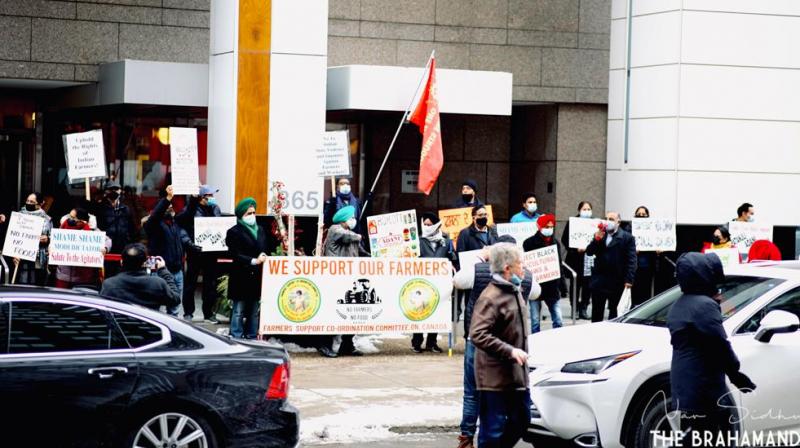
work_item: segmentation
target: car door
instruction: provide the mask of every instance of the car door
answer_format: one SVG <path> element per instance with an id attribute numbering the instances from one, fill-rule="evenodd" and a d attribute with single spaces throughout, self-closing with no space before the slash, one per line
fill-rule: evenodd
<path id="1" fill-rule="evenodd" d="M 797 386 L 800 375 L 800 332 L 784 334 L 776 334 L 769 343 L 763 343 L 753 339 L 761 321 L 770 311 L 781 310 L 793 313 L 800 317 L 800 286 L 779 296 L 744 322 L 737 330 L 731 340 L 733 347 L 741 362 L 741 371 L 752 379 L 757 388 L 754 392 L 743 394 L 738 391 L 733 392 L 740 397 L 739 412 L 744 431 L 800 430 L 800 390 Z"/>
<path id="2" fill-rule="evenodd" d="M 4 352 L 0 354 L 0 395 L 4 404 L 3 437 L 8 446 L 60 446 L 65 445 L 94 446 L 97 439 L 108 434 L 117 418 L 123 414 L 136 382 L 138 371 L 135 356 L 108 312 L 100 308 L 67 300 L 45 299 L 1 299 L 4 303 L 8 329 Z"/>

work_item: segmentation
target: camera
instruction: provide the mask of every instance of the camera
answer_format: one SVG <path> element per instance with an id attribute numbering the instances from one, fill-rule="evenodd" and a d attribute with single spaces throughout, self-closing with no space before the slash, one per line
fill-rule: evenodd
<path id="1" fill-rule="evenodd" d="M 156 269 L 157 263 L 157 257 L 151 256 L 149 257 L 148 257 L 145 263 L 145 268 L 151 270 L 151 271 Z"/>

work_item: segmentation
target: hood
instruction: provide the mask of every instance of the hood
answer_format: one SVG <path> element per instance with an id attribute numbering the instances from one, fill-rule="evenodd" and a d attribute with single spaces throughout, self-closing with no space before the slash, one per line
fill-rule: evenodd
<path id="1" fill-rule="evenodd" d="M 717 291 L 717 285 L 723 282 L 725 278 L 721 261 L 719 257 L 715 254 L 704 254 L 693 252 L 682 255 L 677 261 L 676 276 L 682 292 L 685 294 L 698 294 L 713 297 Z"/>

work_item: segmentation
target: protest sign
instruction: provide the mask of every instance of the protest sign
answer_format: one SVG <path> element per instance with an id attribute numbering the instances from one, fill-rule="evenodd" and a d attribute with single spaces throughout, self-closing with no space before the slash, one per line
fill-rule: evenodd
<path id="1" fill-rule="evenodd" d="M 601 221 L 600 219 L 573 217 L 569 217 L 569 248 L 580 249 L 585 249 L 592 240 L 598 229 L 598 225 Z"/>
<path id="2" fill-rule="evenodd" d="M 367 218 L 367 222 L 371 253 L 373 257 L 420 257 L 419 234 L 415 209 L 399 212 L 372 216 Z"/>
<path id="3" fill-rule="evenodd" d="M 773 235 L 773 226 L 768 224 L 764 224 L 752 222 L 732 221 L 729 226 L 732 244 L 738 249 L 740 253 L 746 255 L 754 242 L 758 240 L 767 240 L 772 241 Z"/>
<path id="4" fill-rule="evenodd" d="M 706 249 L 705 253 L 713 253 L 717 255 L 720 259 L 724 268 L 740 264 L 740 258 L 738 250 L 735 248 L 726 248 L 724 249 Z"/>
<path id="5" fill-rule="evenodd" d="M 194 217 L 195 233 L 195 244 L 201 247 L 203 252 L 227 251 L 226 238 L 227 231 L 231 228 L 236 225 L 236 217 Z"/>
<path id="6" fill-rule="evenodd" d="M 534 235 L 537 231 L 538 227 L 536 222 L 525 222 L 521 223 L 505 223 L 497 224 L 496 227 L 498 236 L 509 235 L 515 239 L 517 246 L 521 247 L 526 239 Z"/>
<path id="7" fill-rule="evenodd" d="M 263 269 L 260 328 L 260 334 L 368 334 L 431 332 L 450 332 L 451 295 L 452 285 L 450 261 L 440 259 L 325 257 L 269 257 Z"/>
<path id="8" fill-rule="evenodd" d="M 527 252 L 523 256 L 522 263 L 525 268 L 531 272 L 537 283 L 542 283 L 554 280 L 561 277 L 561 265 L 559 261 L 558 249 L 557 245 L 553 244 L 545 247 Z"/>
<path id="9" fill-rule="evenodd" d="M 330 131 L 324 133 L 321 147 L 317 149 L 316 156 L 318 163 L 318 173 L 319 177 L 343 176 L 349 176 L 351 167 L 350 154 L 350 145 L 349 134 L 347 130 L 341 131 Z"/>
<path id="10" fill-rule="evenodd" d="M 191 128 L 169 127 L 170 158 L 173 192 L 178 195 L 195 195 L 199 193 L 200 184 L 198 154 L 197 129 Z"/>
<path id="11" fill-rule="evenodd" d="M 40 244 L 40 240 L 45 223 L 45 219 L 39 216 L 25 214 L 16 212 L 12 212 L 8 222 L 7 233 L 3 248 L 2 255 L 12 258 L 18 258 L 22 260 L 32 261 L 36 261 L 38 255 Z"/>
<path id="12" fill-rule="evenodd" d="M 472 224 L 472 207 L 464 207 L 466 208 L 439 210 L 439 217 L 442 222 L 442 232 L 448 235 L 455 245 L 460 231 Z M 488 223 L 490 226 L 494 224 L 492 209 L 491 205 L 485 206 L 487 213 Z"/>
<path id="13" fill-rule="evenodd" d="M 631 223 L 632 229 L 632 233 L 636 241 L 636 249 L 641 252 L 650 251 L 663 251 L 661 252 L 674 251 L 676 248 L 676 228 L 674 219 L 666 218 L 634 218 Z"/>
<path id="14" fill-rule="evenodd" d="M 104 261 L 103 247 L 105 248 L 106 237 L 105 232 L 95 231 L 60 229 L 53 229 L 50 236 L 49 255 L 49 264 L 55 265 L 102 268 Z"/>
<path id="15" fill-rule="evenodd" d="M 80 133 L 66 134 L 63 138 L 66 151 L 67 173 L 70 183 L 75 183 L 82 180 L 86 180 L 99 177 L 106 177 L 105 155 L 102 130 L 93 130 Z"/>
<path id="16" fill-rule="evenodd" d="M 477 250 L 467 251 L 458 253 L 459 261 L 459 270 L 464 270 L 466 269 L 468 273 L 473 270 L 475 265 L 476 264 L 482 261 L 481 256 L 483 252 L 482 248 Z"/>

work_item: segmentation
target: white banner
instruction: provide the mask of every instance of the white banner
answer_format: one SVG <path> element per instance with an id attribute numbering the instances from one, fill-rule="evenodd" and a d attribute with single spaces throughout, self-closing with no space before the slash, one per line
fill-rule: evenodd
<path id="1" fill-rule="evenodd" d="M 264 265 L 261 302 L 260 334 L 363 334 L 433 332 L 448 333 L 452 330 L 450 320 L 452 283 L 450 262 L 444 259 L 422 259 L 332 257 L 269 257 Z"/>
<path id="2" fill-rule="evenodd" d="M 344 176 L 350 176 L 351 163 L 350 156 L 350 144 L 349 133 L 346 129 L 342 131 L 329 131 L 324 133 L 322 145 L 317 151 L 316 155 L 318 163 L 318 177 Z"/>
<path id="3" fill-rule="evenodd" d="M 419 234 L 415 209 L 399 212 L 372 216 L 367 218 L 368 232 L 372 257 L 390 257 L 399 258 L 420 257 Z"/>
<path id="4" fill-rule="evenodd" d="M 675 220 L 670 218 L 634 218 L 631 223 L 632 229 L 632 233 L 636 241 L 636 249 L 641 252 L 650 251 L 675 251 L 676 247 L 676 229 Z"/>
<path id="5" fill-rule="evenodd" d="M 731 241 L 741 254 L 748 254 L 750 248 L 755 241 L 760 240 L 767 240 L 772 241 L 773 237 L 773 226 L 768 224 L 764 224 L 752 222 L 732 221 L 729 226 Z"/>
<path id="6" fill-rule="evenodd" d="M 496 227 L 498 236 L 507 235 L 514 237 L 518 246 L 522 247 L 525 240 L 537 233 L 538 227 L 536 222 L 524 222 L 522 223 L 505 223 L 497 224 Z"/>
<path id="7" fill-rule="evenodd" d="M 170 164 L 172 179 L 173 193 L 179 195 L 198 195 L 200 186 L 197 133 L 197 129 L 191 128 L 170 127 L 169 132 L 170 154 Z"/>
<path id="8" fill-rule="evenodd" d="M 75 183 L 81 180 L 107 176 L 105 161 L 105 154 L 102 130 L 93 130 L 81 133 L 66 134 L 63 139 L 66 150 L 66 158 L 68 172 L 68 176 L 70 183 Z"/>
<path id="9" fill-rule="evenodd" d="M 717 255 L 720 259 L 724 268 L 740 264 L 740 258 L 738 250 L 735 248 L 727 248 L 725 249 L 706 249 L 705 253 L 713 253 Z"/>
<path id="10" fill-rule="evenodd" d="M 227 251 L 226 238 L 227 231 L 231 228 L 236 225 L 236 217 L 194 217 L 195 235 L 195 244 L 201 247 L 203 252 L 212 252 Z"/>
<path id="11" fill-rule="evenodd" d="M 38 255 L 43 228 L 45 224 L 45 219 L 38 216 L 12 212 L 8 224 L 2 255 L 13 258 L 30 261 L 36 261 Z"/>
<path id="12" fill-rule="evenodd" d="M 527 270 L 531 272 L 537 283 L 542 283 L 554 280 L 561 277 L 561 267 L 558 254 L 558 246 L 554 244 L 542 248 L 526 252 L 523 257 L 523 265 Z"/>
<path id="13" fill-rule="evenodd" d="M 599 219 L 591 218 L 569 217 L 569 247 L 577 249 L 585 249 L 592 240 L 598 229 L 598 224 L 602 221 Z"/>
<path id="14" fill-rule="evenodd" d="M 102 268 L 104 261 L 103 247 L 105 249 L 106 236 L 105 232 L 95 231 L 60 229 L 52 229 L 50 237 L 49 252 L 49 265 L 55 265 Z"/>

